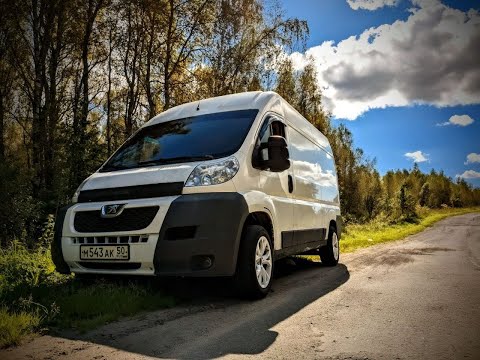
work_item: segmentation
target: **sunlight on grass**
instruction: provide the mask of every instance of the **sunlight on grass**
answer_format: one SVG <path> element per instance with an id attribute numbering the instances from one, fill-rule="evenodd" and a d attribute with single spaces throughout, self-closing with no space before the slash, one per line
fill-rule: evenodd
<path id="1" fill-rule="evenodd" d="M 25 336 L 38 331 L 42 328 L 60 330 L 68 328 L 83 332 L 127 316 L 131 316 L 143 311 L 150 311 L 175 306 L 175 299 L 157 286 L 153 279 L 130 279 L 122 277 L 105 280 L 99 279 L 95 281 L 81 281 L 72 275 L 67 276 L 56 273 L 51 258 L 49 248 L 40 247 L 35 250 L 29 250 L 21 243 L 15 241 L 9 249 L 0 249 L 0 348 L 18 344 Z"/>
<path id="2" fill-rule="evenodd" d="M 21 312 L 17 313 L 9 313 L 5 307 L 0 307 L 0 348 L 12 345 L 18 345 L 24 337 L 32 333 L 39 325 L 41 320 L 37 313 L 32 313 Z"/>
<path id="3" fill-rule="evenodd" d="M 366 224 L 357 225 L 353 224 L 348 226 L 343 234 L 340 243 L 341 252 L 346 253 L 351 252 L 357 249 L 371 246 L 377 244 L 402 239 L 408 236 L 422 231 L 431 226 L 435 223 L 447 217 L 457 215 L 475 212 L 480 212 L 480 208 L 474 208 L 452 209 L 451 208 L 429 211 L 424 215 L 415 223 L 408 223 L 390 224 L 383 222 L 374 222 Z"/>

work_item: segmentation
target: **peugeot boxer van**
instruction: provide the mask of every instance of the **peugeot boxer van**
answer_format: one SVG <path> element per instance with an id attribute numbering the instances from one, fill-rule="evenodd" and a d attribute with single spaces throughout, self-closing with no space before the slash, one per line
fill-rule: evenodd
<path id="1" fill-rule="evenodd" d="M 85 180 L 74 194 L 72 204 L 62 209 L 57 217 L 52 254 L 58 271 L 65 273 L 88 274 L 207 276 L 231 276 L 243 293 L 255 297 L 265 296 L 271 287 L 275 260 L 289 255 L 308 253 L 319 254 L 324 265 L 335 266 L 339 259 L 339 241 L 342 229 L 338 185 L 332 149 L 326 137 L 275 92 L 247 92 L 197 101 L 172 108 L 151 119 L 124 143 L 105 163 L 100 169 Z"/>

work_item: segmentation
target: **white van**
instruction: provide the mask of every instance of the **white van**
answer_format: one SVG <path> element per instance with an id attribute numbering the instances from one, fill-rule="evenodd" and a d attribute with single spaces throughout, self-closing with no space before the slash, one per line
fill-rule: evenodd
<path id="1" fill-rule="evenodd" d="M 256 297 L 265 296 L 271 286 L 274 261 L 285 256 L 309 252 L 319 254 L 323 263 L 329 266 L 337 265 L 339 257 L 339 240 L 342 227 L 337 179 L 331 147 L 326 137 L 275 92 L 248 92 L 192 102 L 170 109 L 153 118 L 128 139 L 106 162 L 100 169 L 85 180 L 73 196 L 73 203 L 58 213 L 52 254 L 58 271 L 78 273 L 195 276 L 233 276 L 243 293 Z"/>

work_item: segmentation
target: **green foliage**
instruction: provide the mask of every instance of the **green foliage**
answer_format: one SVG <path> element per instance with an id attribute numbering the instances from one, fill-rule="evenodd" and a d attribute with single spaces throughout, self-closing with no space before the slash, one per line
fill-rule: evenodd
<path id="1" fill-rule="evenodd" d="M 0 297 L 16 289 L 35 287 L 42 283 L 50 283 L 55 281 L 57 276 L 54 272 L 54 268 L 48 248 L 39 247 L 38 249 L 30 251 L 21 242 L 14 241 L 9 249 L 0 249 Z"/>
<path id="2" fill-rule="evenodd" d="M 398 195 L 399 205 L 402 216 L 406 221 L 410 221 L 414 220 L 417 216 L 415 209 L 415 200 L 411 193 L 411 192 L 407 183 L 403 183 L 401 187 Z"/>
<path id="3" fill-rule="evenodd" d="M 30 194 L 28 183 L 28 176 L 20 171 L 21 167 L 19 163 L 0 163 L 0 202 L 2 205 L 0 208 L 0 247 L 7 247 L 12 239 L 20 239 L 27 242 L 37 229 L 39 224 L 40 216 L 38 211 L 41 204 L 34 200 Z"/>
<path id="4" fill-rule="evenodd" d="M 61 327 L 72 327 L 78 330 L 83 331 L 91 329 L 102 324 L 116 320 L 121 317 L 128 316 L 139 312 L 144 311 L 167 307 L 172 307 L 175 303 L 173 297 L 164 295 L 145 281 L 143 283 L 103 281 L 101 280 L 89 285 L 74 284 L 63 296 L 59 298 L 57 303 L 61 311 L 54 324 Z"/>
<path id="5" fill-rule="evenodd" d="M 295 104 L 297 101 L 297 95 L 295 77 L 293 71 L 293 65 L 291 60 L 289 58 L 280 65 L 278 75 L 275 91 L 286 100 L 291 104 Z"/>
<path id="6" fill-rule="evenodd" d="M 378 219 L 364 224 L 351 224 L 347 226 L 343 234 L 340 243 L 341 252 L 351 252 L 357 249 L 371 246 L 377 244 L 402 239 L 408 236 L 422 231 L 440 220 L 450 216 L 459 215 L 474 212 L 480 212 L 480 208 L 469 208 L 455 209 L 449 208 L 432 210 L 425 208 L 421 208 L 417 210 L 419 218 L 417 222 L 402 222 L 392 223 L 388 221 Z"/>
<path id="7" fill-rule="evenodd" d="M 18 241 L 14 241 L 8 249 L 0 250 L 0 346 L 16 344 L 26 335 L 43 328 L 74 328 L 80 331 L 84 331 L 117 319 L 124 316 L 129 316 L 139 312 L 174 306 L 176 300 L 155 286 L 154 282 L 144 279 L 136 281 L 126 279 L 110 280 L 101 280 L 87 282 L 76 279 L 73 275 L 67 276 L 55 273 L 48 246 L 39 246 L 34 250 L 30 250 Z"/>
<path id="8" fill-rule="evenodd" d="M 100 166 L 102 162 L 140 126 L 163 110 L 190 101 L 249 90 L 274 89 L 288 101 L 309 121 L 328 137 L 336 160 L 342 210 L 347 222 L 361 223 L 379 217 L 393 221 L 413 216 L 415 204 L 438 209 L 441 205 L 459 207 L 480 204 L 480 190 L 471 188 L 462 180 L 454 183 L 440 171 L 422 175 L 416 163 L 412 170 L 391 171 L 382 177 L 375 168 L 375 159 L 367 159 L 362 150 L 355 146 L 352 134 L 344 124 L 334 127 L 330 122 L 330 116 L 324 109 L 314 60 L 310 57 L 302 70 L 296 69 L 285 52 L 301 50 L 305 45 L 309 31 L 307 22 L 294 18 L 285 18 L 277 0 L 262 0 L 118 1 L 93 0 L 88 2 L 39 0 L 34 2 L 5 2 L 0 15 L 0 53 L 4 54 L 0 74 L 0 105 L 0 204 L 0 248 L 6 248 L 13 239 L 24 242 L 30 250 L 49 242 L 52 236 L 53 213 L 67 202 L 81 181 Z M 404 182 L 408 188 L 399 199 L 399 193 Z"/>
<path id="9" fill-rule="evenodd" d="M 430 186 L 428 182 L 425 182 L 422 186 L 419 196 L 419 205 L 422 206 L 427 206 L 428 202 L 429 202 L 430 192 Z"/>
<path id="10" fill-rule="evenodd" d="M 44 224 L 42 235 L 40 236 L 39 241 L 37 245 L 41 247 L 48 248 L 49 248 L 52 242 L 54 237 L 54 233 L 55 217 L 53 214 L 49 214 L 45 223 Z"/>
<path id="11" fill-rule="evenodd" d="M 6 307 L 0 307 L 0 349 L 12 345 L 18 345 L 24 337 L 29 335 L 39 327 L 40 323 L 40 317 L 35 313 L 22 311 L 17 313 L 12 313 L 8 311 Z"/>

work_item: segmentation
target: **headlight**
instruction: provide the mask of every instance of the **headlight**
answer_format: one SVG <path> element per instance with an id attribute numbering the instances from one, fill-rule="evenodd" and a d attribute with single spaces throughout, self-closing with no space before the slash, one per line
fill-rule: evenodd
<path id="1" fill-rule="evenodd" d="M 84 180 L 79 186 L 72 197 L 72 203 L 76 203 L 78 202 L 78 198 L 81 190 L 83 186 L 86 182 L 88 179 L 88 178 Z"/>
<path id="2" fill-rule="evenodd" d="M 239 165 L 238 161 L 235 157 L 231 157 L 216 163 L 211 164 L 199 165 L 194 169 L 188 178 L 185 184 L 186 187 L 200 186 L 215 185 L 223 183 L 233 178 L 239 169 Z"/>

